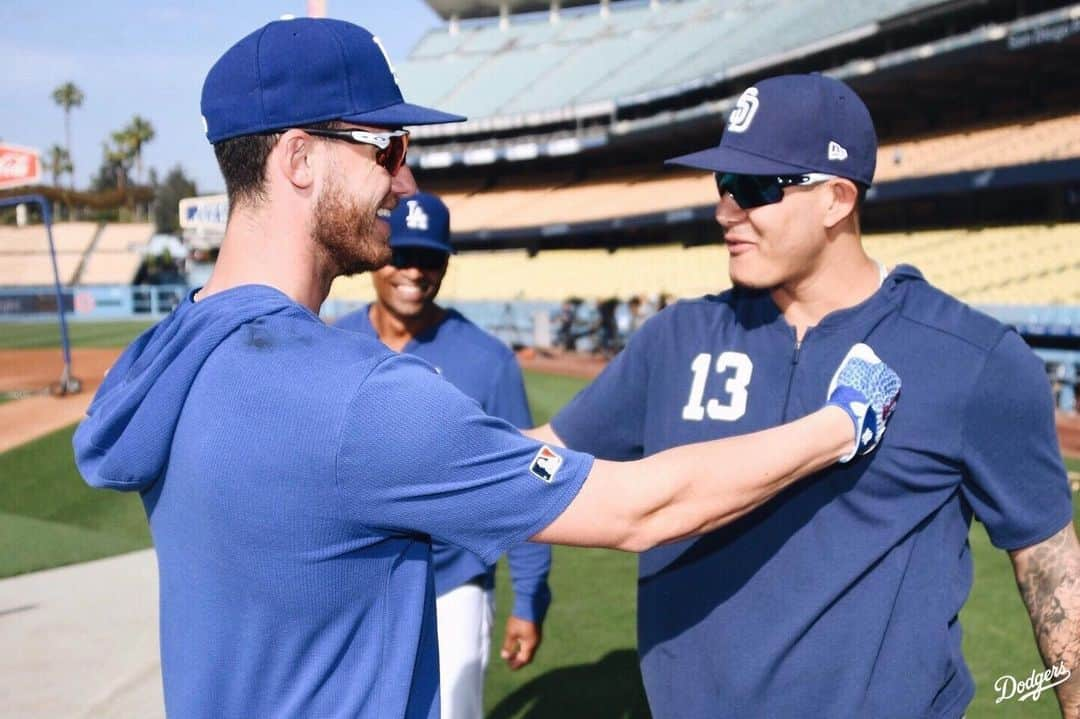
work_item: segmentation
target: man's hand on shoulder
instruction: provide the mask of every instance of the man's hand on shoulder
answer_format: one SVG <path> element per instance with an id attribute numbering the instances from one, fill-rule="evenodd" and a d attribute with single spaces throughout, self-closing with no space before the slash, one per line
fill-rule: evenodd
<path id="1" fill-rule="evenodd" d="M 847 413 L 853 422 L 855 431 L 855 443 L 849 454 L 842 458 L 840 462 L 848 462 L 858 454 L 867 454 L 877 446 L 885 432 L 886 424 L 895 407 L 901 387 L 901 380 L 894 371 L 878 357 L 868 345 L 859 343 L 854 345 L 842 361 L 834 375 L 827 392 L 827 404 L 839 407 Z"/>

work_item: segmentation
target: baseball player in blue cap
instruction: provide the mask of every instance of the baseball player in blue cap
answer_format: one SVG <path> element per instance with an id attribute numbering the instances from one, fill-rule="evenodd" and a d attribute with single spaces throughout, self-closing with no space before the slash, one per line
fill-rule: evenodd
<path id="1" fill-rule="evenodd" d="M 731 113 L 719 146 L 670 161 L 715 172 L 719 195 L 716 215 L 729 250 L 732 291 L 679 303 L 648 321 L 600 377 L 570 402 L 537 436 L 605 459 L 632 460 L 692 442 L 741 434 L 804 416 L 833 380 L 835 365 L 853 343 L 868 342 L 904 379 L 903 408 L 874 456 L 825 470 L 819 481 L 793 487 L 769 504 L 707 535 L 648 550 L 640 559 L 638 632 L 641 667 L 652 713 L 657 719 L 717 717 L 847 717 L 955 719 L 963 714 L 976 689 L 962 657 L 959 612 L 973 582 L 968 532 L 973 515 L 985 525 L 994 544 L 1010 552 L 1046 665 L 1080 667 L 1080 558 L 1066 476 L 1056 441 L 1052 403 L 1043 366 L 1015 332 L 932 287 L 913 266 L 900 265 L 889 272 L 870 256 L 860 240 L 859 207 L 874 174 L 877 145 L 871 114 L 846 84 L 819 74 L 767 78 L 744 92 Z M 1056 687 L 1068 717 L 1080 716 L 1080 680 Z"/>
<path id="2" fill-rule="evenodd" d="M 453 250 L 448 209 L 438 196 L 419 192 L 399 203 L 390 216 L 391 263 L 371 273 L 377 301 L 338 320 L 336 326 L 373 336 L 396 351 L 410 353 L 432 364 L 443 378 L 480 404 L 482 411 L 520 428 L 533 427 L 521 372 L 512 350 L 454 310 L 442 308 L 435 302 Z M 435 540 L 433 547 L 442 719 L 480 719 L 483 715 L 483 688 L 490 647 L 494 609 L 495 566 L 456 546 Z M 507 619 L 501 652 L 509 667 L 515 670 L 530 663 L 542 639 L 542 624 L 552 598 L 547 579 L 551 564 L 551 546 L 527 542 L 513 546 L 507 554 L 515 598 L 511 615 Z"/>
<path id="3" fill-rule="evenodd" d="M 402 126 L 461 119 L 404 102 L 378 40 L 361 27 L 331 19 L 298 19 L 270 23 L 234 44 L 210 70 L 203 87 L 202 114 L 225 180 L 231 210 L 217 264 L 209 281 L 124 351 L 101 386 L 74 437 L 75 462 L 89 485 L 141 493 L 158 559 L 161 657 L 166 712 L 174 717 L 438 717 L 440 701 L 431 543 L 436 540 L 461 547 L 488 563 L 524 539 L 638 550 L 726 525 L 812 472 L 877 446 L 899 390 L 899 378 L 862 343 L 840 361 L 835 390 L 816 399 L 817 412 L 785 425 L 742 437 L 679 448 L 621 465 L 524 437 L 509 423 L 489 416 L 424 361 L 354 332 L 326 326 L 316 314 L 335 276 L 380 267 L 391 259 L 388 214 L 417 188 L 405 161 L 408 133 Z"/>

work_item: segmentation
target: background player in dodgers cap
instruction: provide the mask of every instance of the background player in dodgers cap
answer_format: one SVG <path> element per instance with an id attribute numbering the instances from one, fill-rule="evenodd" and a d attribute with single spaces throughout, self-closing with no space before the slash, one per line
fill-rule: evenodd
<path id="1" fill-rule="evenodd" d="M 394 350 L 418 356 L 432 365 L 444 379 L 478 402 L 484 412 L 521 428 L 533 427 L 521 372 L 512 350 L 458 313 L 441 307 L 435 302 L 452 253 L 449 210 L 439 197 L 420 192 L 401 201 L 390 215 L 391 263 L 371 273 L 377 301 L 338 320 L 336 326 L 375 337 Z M 490 646 L 494 608 L 495 566 L 458 547 L 437 541 L 433 545 L 442 719 L 480 719 L 483 714 L 483 687 Z M 552 597 L 547 580 L 551 564 L 550 545 L 522 542 L 507 552 L 515 600 L 505 628 L 502 655 L 513 670 L 529 664 L 541 640 L 541 627 Z M 555 452 L 540 450 L 531 469 L 547 481 L 558 473 L 558 457 Z"/>
<path id="2" fill-rule="evenodd" d="M 746 90 L 736 102 L 719 146 L 670 161 L 715 172 L 720 196 L 715 214 L 729 250 L 733 290 L 673 306 L 650 320 L 600 377 L 558 414 L 538 436 L 605 459 L 632 460 L 687 443 L 737 435 L 794 419 L 813 409 L 835 381 L 834 366 L 854 343 L 868 342 L 904 379 L 903 407 L 874 455 L 825 470 L 820 480 L 785 491 L 776 501 L 713 533 L 646 551 L 640 559 L 638 651 L 651 710 L 657 719 L 700 717 L 960 717 L 975 691 L 962 656 L 958 613 L 972 583 L 967 537 L 972 514 L 985 524 L 994 544 L 1010 551 L 1045 661 L 1080 667 L 1080 559 L 1065 471 L 1058 450 L 1044 368 L 1016 333 L 933 288 L 909 265 L 887 272 L 861 246 L 859 201 L 873 179 L 877 147 L 872 120 L 862 101 L 842 82 L 817 74 L 769 78 Z M 1057 687 L 1068 716 L 1080 716 L 1080 679 Z"/>
<path id="3" fill-rule="evenodd" d="M 638 550 L 728 524 L 797 480 L 859 449 L 871 449 L 888 414 L 898 382 L 886 366 L 855 356 L 846 361 L 834 397 L 816 396 L 810 416 L 754 435 L 674 450 L 622 466 L 567 449 L 553 450 L 484 412 L 420 359 L 394 352 L 373 339 L 325 325 L 316 314 L 335 276 L 378 267 L 390 260 L 388 212 L 417 188 L 404 161 L 408 135 L 400 127 L 460 118 L 404 102 L 380 46 L 367 30 L 336 20 L 301 19 L 269 23 L 231 47 L 210 70 L 203 88 L 202 113 L 226 182 L 230 215 L 214 274 L 170 315 L 131 344 L 108 374 L 74 437 L 76 463 L 89 485 L 142 494 L 159 564 L 162 669 L 166 709 L 174 717 L 437 717 L 439 696 L 431 540 L 459 546 L 488 562 L 525 539 Z M 545 480 L 532 471 L 538 457 L 549 452 L 561 458 Z"/>

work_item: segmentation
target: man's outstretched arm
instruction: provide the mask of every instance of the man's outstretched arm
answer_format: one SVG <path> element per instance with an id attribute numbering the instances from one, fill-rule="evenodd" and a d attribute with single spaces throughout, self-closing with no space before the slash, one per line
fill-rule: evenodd
<path id="1" fill-rule="evenodd" d="M 1039 650 L 1047 667 L 1062 664 L 1073 674 L 1069 680 L 1055 687 L 1065 719 L 1080 719 L 1080 633 L 1080 546 L 1074 526 L 1071 522 L 1062 530 L 1042 542 L 1010 553 L 1018 585 L 1029 613 Z"/>
<path id="2" fill-rule="evenodd" d="M 793 423 L 751 434 L 673 448 L 636 461 L 622 463 L 597 460 L 576 498 L 558 518 L 532 538 L 536 541 L 573 545 L 607 547 L 639 552 L 660 544 L 711 531 L 751 511 L 799 479 L 836 462 L 850 452 L 853 432 L 851 419 L 840 408 L 829 406 Z"/>
<path id="3" fill-rule="evenodd" d="M 829 387 L 826 406 L 811 415 L 776 428 L 745 435 L 672 448 L 636 461 L 623 463 L 596 461 L 577 495 L 563 513 L 533 537 L 534 541 L 643 551 L 657 545 L 712 531 L 759 507 L 794 482 L 838 461 L 844 462 L 871 451 L 879 443 L 900 391 L 900 378 L 866 346 L 857 343 L 841 363 Z M 549 425 L 530 432 L 535 439 L 556 439 Z"/>

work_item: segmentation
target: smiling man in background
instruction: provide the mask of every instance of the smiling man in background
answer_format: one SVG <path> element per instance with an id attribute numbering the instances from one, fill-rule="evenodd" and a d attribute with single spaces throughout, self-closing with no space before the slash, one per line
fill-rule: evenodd
<path id="1" fill-rule="evenodd" d="M 441 307 L 435 303 L 453 251 L 449 209 L 437 196 L 419 192 L 401 202 L 390 215 L 391 263 L 371 273 L 377 301 L 340 319 L 335 325 L 376 338 L 397 352 L 404 352 L 425 359 L 448 381 L 479 403 L 484 412 L 521 428 L 533 427 L 521 372 L 513 352 L 499 340 L 475 325 L 455 310 Z M 481 719 L 483 710 L 483 683 L 488 660 L 494 615 L 495 566 L 462 549 L 436 540 L 433 545 L 442 704 L 442 719 Z M 512 670 L 530 664 L 541 640 L 541 626 L 552 597 L 547 581 L 551 563 L 551 547 L 527 542 L 513 546 L 507 553 L 515 597 L 512 613 L 507 620 L 501 654 Z"/>

